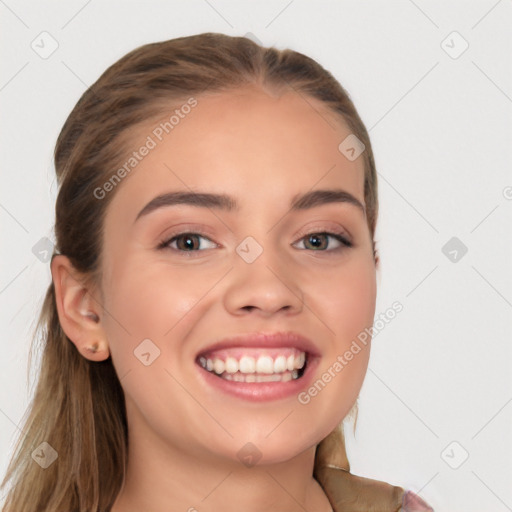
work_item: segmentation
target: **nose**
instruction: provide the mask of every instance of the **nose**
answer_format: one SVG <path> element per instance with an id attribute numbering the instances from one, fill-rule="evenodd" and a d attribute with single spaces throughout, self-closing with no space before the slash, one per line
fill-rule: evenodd
<path id="1" fill-rule="evenodd" d="M 251 263 L 236 255 L 233 269 L 230 273 L 230 283 L 224 294 L 224 306 L 231 314 L 242 315 L 252 312 L 256 313 L 264 317 L 268 317 L 280 312 L 292 315 L 300 313 L 303 308 L 303 293 L 300 287 L 297 277 L 283 255 L 279 255 L 277 250 L 265 248 L 259 257 Z"/>

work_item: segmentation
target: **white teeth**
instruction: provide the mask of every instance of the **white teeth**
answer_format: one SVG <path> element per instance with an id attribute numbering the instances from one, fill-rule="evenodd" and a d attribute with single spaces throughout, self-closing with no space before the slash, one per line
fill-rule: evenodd
<path id="1" fill-rule="evenodd" d="M 252 357 L 246 356 L 242 356 L 239 362 L 239 371 L 246 374 L 255 373 L 256 371 L 256 363 L 254 358 Z"/>
<path id="2" fill-rule="evenodd" d="M 282 379 L 283 382 L 287 382 L 291 380 L 292 380 L 292 373 L 290 372 L 286 372 L 288 373 L 283 374 Z"/>
<path id="3" fill-rule="evenodd" d="M 216 373 L 219 375 L 223 373 L 225 369 L 225 363 L 221 359 L 215 358 L 213 364 L 215 373 Z"/>
<path id="4" fill-rule="evenodd" d="M 287 360 L 285 356 L 278 356 L 275 360 L 273 366 L 273 373 L 283 373 L 287 368 Z"/>
<path id="5" fill-rule="evenodd" d="M 243 382 L 245 380 L 243 374 L 237 373 L 233 375 L 233 380 L 239 382 Z"/>
<path id="6" fill-rule="evenodd" d="M 288 382 L 294 380 L 298 378 L 298 372 L 296 369 L 292 372 L 287 371 L 283 373 L 267 374 L 268 375 L 257 374 L 245 374 L 238 372 L 231 374 L 226 372 L 221 375 L 221 379 L 222 378 L 229 381 L 242 382 L 252 383 L 273 382 Z"/>
<path id="7" fill-rule="evenodd" d="M 305 353 L 303 352 L 301 352 L 298 358 L 295 358 L 295 367 L 296 369 L 300 369 L 304 366 L 305 362 Z"/>
<path id="8" fill-rule="evenodd" d="M 256 382 L 276 382 L 281 380 L 281 376 L 277 374 L 273 374 L 271 375 L 267 375 L 261 376 L 261 375 L 256 377 Z"/>
<path id="9" fill-rule="evenodd" d="M 297 355 L 278 355 L 275 359 L 268 355 L 262 355 L 256 359 L 250 356 L 242 356 L 239 361 L 234 357 L 229 356 L 224 360 L 218 357 L 214 357 L 213 359 L 201 356 L 198 361 L 201 366 L 208 371 L 231 380 L 247 382 L 266 382 L 283 380 L 287 381 L 298 377 L 298 371 L 304 367 L 306 360 L 306 356 L 305 352 L 301 352 Z M 273 377 L 267 380 L 268 375 Z"/>
<path id="10" fill-rule="evenodd" d="M 257 361 L 256 364 L 256 369 L 257 373 L 265 373 L 269 374 L 273 373 L 274 362 L 272 358 L 269 356 L 260 356 Z"/>
<path id="11" fill-rule="evenodd" d="M 237 372 L 238 372 L 239 366 L 238 361 L 231 357 L 227 357 L 225 363 L 225 371 L 228 373 L 233 374 Z"/>

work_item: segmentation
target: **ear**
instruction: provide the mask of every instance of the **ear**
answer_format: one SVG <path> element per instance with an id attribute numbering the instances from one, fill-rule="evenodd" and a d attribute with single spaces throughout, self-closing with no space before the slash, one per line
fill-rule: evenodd
<path id="1" fill-rule="evenodd" d="M 106 335 L 102 322 L 102 306 L 95 295 L 95 291 L 74 268 L 68 257 L 61 255 L 54 255 L 51 264 L 52 279 L 54 284 L 57 310 L 61 326 L 66 335 L 84 357 L 92 361 L 99 361 L 107 359 L 110 354 Z"/>

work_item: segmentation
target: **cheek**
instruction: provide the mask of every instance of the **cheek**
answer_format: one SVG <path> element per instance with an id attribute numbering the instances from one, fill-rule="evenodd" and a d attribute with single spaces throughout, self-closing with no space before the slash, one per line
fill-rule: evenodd
<path id="1" fill-rule="evenodd" d="M 318 372 L 319 379 L 313 383 L 313 389 L 300 401 L 310 410 L 312 415 L 319 414 L 327 404 L 331 404 L 332 428 L 348 413 L 359 393 L 366 373 L 370 351 L 370 338 L 366 330 L 373 325 L 376 295 L 376 277 L 373 259 L 363 257 L 352 259 L 331 272 L 328 278 L 312 280 L 311 284 L 316 300 L 315 312 L 319 311 L 318 315 L 323 323 L 321 329 L 324 333 L 326 325 L 329 331 L 326 337 L 332 340 L 331 344 L 326 346 Z"/>
<path id="2" fill-rule="evenodd" d="M 342 262 L 330 272 L 311 280 L 310 284 L 311 294 L 318 303 L 316 309 L 320 318 L 330 330 L 330 334 L 335 337 L 339 350 L 344 350 L 357 335 L 373 324 L 376 296 L 376 275 L 373 260 L 366 257 L 355 257 L 346 262 Z"/>
<path id="3" fill-rule="evenodd" d="M 179 383 L 193 371 L 192 349 L 187 346 L 187 333 L 191 326 L 204 311 L 202 298 L 217 280 L 219 276 L 205 275 L 200 270 L 186 272 L 159 265 L 139 265 L 134 260 L 125 262 L 122 269 L 119 265 L 112 279 L 108 296 L 108 314 L 107 332 L 113 363 L 134 415 L 141 414 L 163 435 L 169 435 L 169 425 L 175 425 L 174 435 L 187 431 L 187 418 L 199 418 L 205 421 L 196 402 L 188 397 Z M 180 413 L 170 415 L 169 410 Z"/>
<path id="4" fill-rule="evenodd" d="M 113 359 L 116 363 L 128 366 L 133 362 L 133 353 L 143 340 L 150 339 L 162 352 L 166 343 L 173 335 L 173 329 L 179 330 L 178 324 L 197 303 L 204 292 L 205 280 L 187 279 L 186 274 L 164 269 L 156 265 L 139 264 L 135 261 L 124 261 L 122 266 L 118 265 L 107 290 L 106 315 L 106 328 Z"/>

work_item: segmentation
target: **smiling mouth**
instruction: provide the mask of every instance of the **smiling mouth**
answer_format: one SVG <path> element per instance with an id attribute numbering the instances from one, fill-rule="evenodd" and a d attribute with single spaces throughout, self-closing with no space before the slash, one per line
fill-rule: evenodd
<path id="1" fill-rule="evenodd" d="M 307 353 L 298 349 L 289 347 L 275 348 L 254 348 L 241 347 L 234 349 L 226 349 L 200 355 L 196 361 L 204 370 L 218 377 L 227 381 L 246 383 L 258 383 L 285 382 L 300 379 L 306 370 L 308 357 Z"/>

